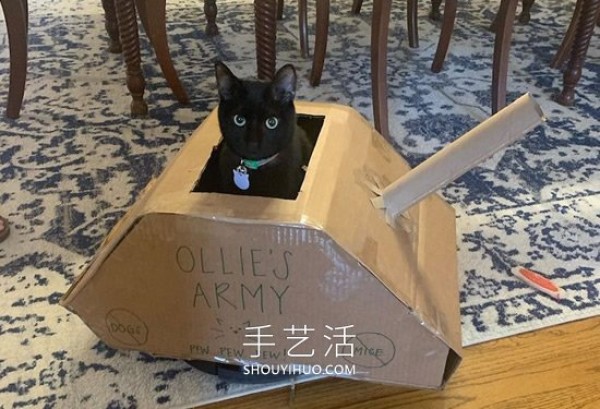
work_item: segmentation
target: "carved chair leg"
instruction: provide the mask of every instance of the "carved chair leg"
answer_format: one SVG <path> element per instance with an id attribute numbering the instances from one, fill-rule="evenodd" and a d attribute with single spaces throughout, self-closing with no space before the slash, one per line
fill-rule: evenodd
<path id="1" fill-rule="evenodd" d="M 352 14 L 360 14 L 361 9 L 362 5 L 362 0 L 353 0 L 351 11 Z"/>
<path id="2" fill-rule="evenodd" d="M 120 39 L 127 68 L 127 86 L 132 96 L 131 109 L 131 115 L 134 117 L 146 116 L 148 111 L 147 105 L 143 98 L 145 87 L 145 81 L 141 67 L 140 47 L 139 42 L 137 21 L 134 0 L 115 0 L 117 20 L 119 25 L 119 29 Z"/>
<path id="3" fill-rule="evenodd" d="M 581 14 L 576 32 L 568 65 L 563 77 L 563 89 L 561 93 L 554 98 L 558 103 L 568 106 L 573 105 L 575 88 L 580 79 L 582 72 L 582 68 L 593 32 L 594 27 L 600 14 L 600 0 L 583 0 Z"/>
<path id="4" fill-rule="evenodd" d="M 282 20 L 283 18 L 284 0 L 277 0 L 277 18 L 278 20 Z"/>
<path id="5" fill-rule="evenodd" d="M 218 27 L 216 23 L 217 9 L 216 0 L 204 0 L 204 9 L 205 17 L 207 22 L 205 30 L 205 34 L 208 36 L 216 36 L 219 32 Z"/>
<path id="6" fill-rule="evenodd" d="M 272 79 L 275 73 L 276 57 L 276 17 L 277 7 L 276 0 L 254 0 L 256 49 L 257 59 L 257 75 L 259 79 L 268 80 Z"/>

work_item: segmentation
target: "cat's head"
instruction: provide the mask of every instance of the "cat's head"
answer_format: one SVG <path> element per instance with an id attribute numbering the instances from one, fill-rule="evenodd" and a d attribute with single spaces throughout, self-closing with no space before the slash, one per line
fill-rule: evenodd
<path id="1" fill-rule="evenodd" d="M 296 119 L 295 109 L 293 104 L 296 88 L 297 77 L 294 67 L 289 64 L 279 69 L 272 82 L 267 82 L 244 80 L 237 78 L 224 63 L 218 62 L 214 65 L 220 100 L 218 111 L 219 124 L 224 141 L 231 150 L 242 158 L 256 160 L 270 157 L 279 152 L 291 142 L 295 131 Z"/>

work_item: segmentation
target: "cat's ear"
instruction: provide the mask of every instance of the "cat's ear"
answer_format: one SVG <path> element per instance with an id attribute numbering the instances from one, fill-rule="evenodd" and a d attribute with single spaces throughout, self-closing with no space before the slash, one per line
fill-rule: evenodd
<path id="1" fill-rule="evenodd" d="M 274 100 L 283 103 L 292 102 L 295 96 L 297 78 L 295 69 L 292 64 L 287 64 L 278 70 L 272 85 L 272 96 Z"/>
<path id="2" fill-rule="evenodd" d="M 239 87 L 240 81 L 223 62 L 215 62 L 215 71 L 217 86 L 220 98 L 223 100 L 228 100 L 232 99 L 236 96 L 236 92 Z"/>

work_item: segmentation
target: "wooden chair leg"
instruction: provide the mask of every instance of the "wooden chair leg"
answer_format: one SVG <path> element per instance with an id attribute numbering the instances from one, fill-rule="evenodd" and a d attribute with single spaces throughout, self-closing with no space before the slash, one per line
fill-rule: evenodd
<path id="1" fill-rule="evenodd" d="M 353 2 L 351 10 L 352 14 L 360 14 L 361 9 L 362 5 L 362 0 L 353 0 Z"/>
<path id="2" fill-rule="evenodd" d="M 578 24 L 581 14 L 581 10 L 583 2 L 582 0 L 577 0 L 574 12 L 568 28 L 566 33 L 561 44 L 550 65 L 550 67 L 554 68 L 558 68 L 564 64 L 570 53 Z"/>
<path id="3" fill-rule="evenodd" d="M 516 12 L 517 0 L 502 0 L 498 14 L 498 25 L 495 38 L 493 62 L 492 87 L 492 115 L 506 106 L 508 63 L 512 34 Z"/>
<path id="4" fill-rule="evenodd" d="M 418 0 L 407 0 L 407 26 L 409 42 L 409 48 L 419 48 L 418 37 L 418 26 L 417 22 L 418 12 Z"/>
<path id="5" fill-rule="evenodd" d="M 139 42 L 137 19 L 134 0 L 115 0 L 116 11 L 119 28 L 120 41 L 123 49 L 123 54 L 127 68 L 127 86 L 132 96 L 131 109 L 131 115 L 134 117 L 140 117 L 147 116 L 148 108 L 143 96 L 145 89 L 145 81 L 141 67 L 140 47 Z"/>
<path id="6" fill-rule="evenodd" d="M 440 8 L 442 0 L 431 0 L 431 10 L 429 14 L 429 18 L 434 21 L 441 21 L 442 17 L 440 10 Z"/>
<path id="7" fill-rule="evenodd" d="M 119 37 L 118 23 L 117 20 L 114 0 L 102 0 L 102 4 L 105 12 L 105 26 L 107 33 L 109 36 L 109 52 L 114 53 L 120 54 L 122 50 Z"/>
<path id="8" fill-rule="evenodd" d="M 299 36 L 300 40 L 301 54 L 302 58 L 307 58 L 309 54 L 308 26 L 307 19 L 308 21 L 307 12 L 307 0 L 298 0 L 299 20 Z"/>
<path id="9" fill-rule="evenodd" d="M 329 21 L 330 0 L 319 0 L 317 3 L 316 30 L 314 51 L 310 82 L 312 86 L 316 86 L 320 84 L 323 69 L 327 45 Z"/>
<path id="10" fill-rule="evenodd" d="M 205 28 L 205 34 L 212 37 L 218 35 L 219 31 L 216 22 L 216 18 L 218 10 L 216 4 L 216 0 L 204 0 L 204 6 L 203 8 L 207 24 Z"/>
<path id="11" fill-rule="evenodd" d="M 136 0 L 136 5 L 145 31 L 155 51 L 157 59 L 167 83 L 180 103 L 185 104 L 189 103 L 189 98 L 183 86 L 180 81 L 172 61 L 168 45 L 166 27 L 166 0 Z"/>
<path id="12" fill-rule="evenodd" d="M 388 93 L 387 80 L 387 45 L 389 30 L 389 24 L 391 8 L 391 1 L 374 1 L 373 6 L 373 12 L 371 28 L 371 73 L 373 108 L 375 127 L 387 140 L 390 140 L 387 97 Z"/>
<path id="13" fill-rule="evenodd" d="M 455 21 L 457 6 L 457 0 L 445 0 L 445 6 L 443 20 L 440 36 L 431 69 L 435 73 L 440 72 L 443 66 L 451 38 Z"/>
<path id="14" fill-rule="evenodd" d="M 283 18 L 284 0 L 278 0 L 277 3 L 277 18 L 278 20 L 282 20 Z"/>
<path id="15" fill-rule="evenodd" d="M 535 0 L 522 0 L 522 10 L 520 14 L 518 19 L 519 23 L 524 24 L 528 24 L 531 16 L 530 11 L 533 5 Z"/>
<path id="16" fill-rule="evenodd" d="M 575 88 L 580 79 L 585 58 L 593 32 L 595 26 L 600 15 L 600 0 L 583 0 L 581 8 L 581 13 L 576 32 L 569 61 L 563 77 L 563 89 L 561 93 L 554 98 L 558 103 L 567 106 L 571 106 L 574 102 L 574 94 Z"/>
<path id="17" fill-rule="evenodd" d="M 268 80 L 272 79 L 275 73 L 276 57 L 276 17 L 277 7 L 276 0 L 254 0 L 255 24 L 256 51 L 257 59 L 257 75 L 259 79 Z"/>
<path id="18" fill-rule="evenodd" d="M 518 18 L 519 23 L 524 24 L 528 24 L 530 20 L 530 10 L 535 0 L 522 0 L 522 11 Z M 497 28 L 499 24 L 499 19 L 500 17 L 498 12 L 495 17 L 488 30 L 495 33 Z"/>
<path id="19" fill-rule="evenodd" d="M 494 18 L 494 19 L 488 28 L 488 32 L 489 31 L 493 33 L 496 33 L 499 23 L 499 17 L 500 19 L 499 13 L 497 13 Z"/>
<path id="20" fill-rule="evenodd" d="M 27 70 L 27 42 L 28 20 L 28 11 L 27 0 L 0 0 L 1 5 L 4 14 L 8 37 L 10 58 L 9 75 L 9 89 L 6 116 L 13 119 L 19 117 L 23 101 Z"/>

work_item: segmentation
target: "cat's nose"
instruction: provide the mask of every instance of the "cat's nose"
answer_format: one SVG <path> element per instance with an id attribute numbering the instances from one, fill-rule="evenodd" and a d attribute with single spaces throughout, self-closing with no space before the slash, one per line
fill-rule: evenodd
<path id="1" fill-rule="evenodd" d="M 247 144 L 247 146 L 248 150 L 252 152 L 256 152 L 259 150 L 260 146 L 258 142 L 259 141 L 249 141 Z"/>

